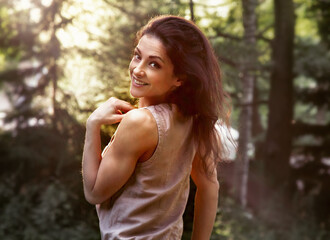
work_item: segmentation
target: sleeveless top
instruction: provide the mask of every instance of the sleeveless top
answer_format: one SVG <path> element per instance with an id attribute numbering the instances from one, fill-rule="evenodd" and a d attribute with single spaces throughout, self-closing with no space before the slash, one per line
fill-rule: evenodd
<path id="1" fill-rule="evenodd" d="M 158 143 L 152 157 L 144 162 L 138 162 L 132 175 L 122 188 L 117 192 L 108 200 L 101 204 L 96 206 L 98 215 L 101 234 L 103 240 L 113 239 L 158 240 L 177 240 L 181 239 L 183 228 L 183 223 L 182 216 L 186 206 L 189 193 L 189 181 L 192 163 L 196 150 L 192 137 L 192 117 L 183 119 L 179 117 L 176 105 L 161 104 L 158 105 L 146 107 L 152 114 L 156 121 L 158 130 Z"/>

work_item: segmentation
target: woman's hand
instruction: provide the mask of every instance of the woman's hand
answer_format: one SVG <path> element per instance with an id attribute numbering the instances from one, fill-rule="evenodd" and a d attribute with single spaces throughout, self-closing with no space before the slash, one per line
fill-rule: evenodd
<path id="1" fill-rule="evenodd" d="M 105 102 L 100 105 L 90 116 L 87 121 L 87 125 L 93 125 L 100 126 L 104 124 L 109 124 L 109 125 L 117 123 L 121 121 L 125 114 L 127 112 L 135 108 L 129 103 L 125 101 L 117 99 L 118 98 L 111 97 Z"/>

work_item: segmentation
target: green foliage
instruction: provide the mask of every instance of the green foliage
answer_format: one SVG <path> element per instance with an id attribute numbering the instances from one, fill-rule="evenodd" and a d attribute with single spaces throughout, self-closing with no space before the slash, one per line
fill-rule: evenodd
<path id="1" fill-rule="evenodd" d="M 10 200 L 4 205 L 4 209 L 1 209 L 1 219 L 0 237 L 3 239 L 74 239 L 98 239 L 98 232 L 93 224 L 89 224 L 81 219 L 75 219 L 74 215 L 77 207 L 73 205 L 79 203 L 76 199 L 72 199 L 72 193 L 68 192 L 68 189 L 59 183 L 53 182 L 52 183 L 27 185 L 20 193 L 12 193 Z M 89 217 L 97 222 L 96 218 L 91 215 Z"/>
<path id="2" fill-rule="evenodd" d="M 99 238 L 96 215 L 92 207 L 87 205 L 83 196 L 80 171 L 80 160 L 74 156 L 81 156 L 82 148 L 76 148 L 72 153 L 67 146 L 70 142 L 69 138 L 44 126 L 24 129 L 17 132 L 15 137 L 5 132 L 0 135 L 1 168 L 0 181 L 0 225 L 0 239 L 7 239 L 95 239 Z M 84 138 L 77 138 L 76 141 L 82 142 Z"/>
<path id="3" fill-rule="evenodd" d="M 329 86 L 330 72 L 329 68 L 330 62 L 330 53 L 325 44 L 319 43 L 315 43 L 308 38 L 306 39 L 297 39 L 296 49 L 295 53 L 296 57 L 295 72 L 296 76 L 294 84 L 295 84 L 296 98 L 295 119 L 300 120 L 304 119 L 306 123 L 307 121 L 316 124 L 318 109 L 324 107 L 329 110 L 329 95 L 330 90 Z M 329 122 L 330 120 L 329 116 L 325 115 L 324 122 Z"/>
<path id="4" fill-rule="evenodd" d="M 234 202 L 231 198 L 225 197 L 222 200 L 211 239 L 218 240 L 275 240 L 279 239 L 292 240 L 324 240 L 330 237 L 329 232 L 327 232 L 324 225 L 318 225 L 313 218 L 307 218 L 309 217 L 302 218 L 298 217 L 294 218 L 288 214 L 286 217 L 290 219 L 289 224 L 284 223 L 277 225 L 268 224 L 267 220 L 247 210 L 243 210 L 237 205 Z M 276 218 L 276 213 L 274 213 L 274 203 L 272 202 L 266 205 L 262 211 L 267 212 L 270 214 L 264 217 L 270 218 Z M 311 206 L 303 206 L 310 209 Z"/>
<path id="5" fill-rule="evenodd" d="M 313 14 L 315 18 L 316 20 L 317 18 L 317 24 L 320 35 L 324 43 L 328 45 L 329 48 L 330 46 L 330 35 L 329 31 L 330 15 L 330 2 L 329 0 L 325 0 L 323 1 L 313 1 L 311 4 L 310 10 Z"/>

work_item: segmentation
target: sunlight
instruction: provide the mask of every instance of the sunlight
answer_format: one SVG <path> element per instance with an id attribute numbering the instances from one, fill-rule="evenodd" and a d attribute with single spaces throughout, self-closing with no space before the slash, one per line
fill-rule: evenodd
<path id="1" fill-rule="evenodd" d="M 67 30 L 61 29 L 58 30 L 56 34 L 62 44 L 63 47 L 66 48 L 70 48 L 75 46 L 80 47 L 84 47 L 88 45 L 90 47 L 88 39 L 88 35 L 86 32 L 82 31 L 81 31 L 75 27 L 71 26 L 67 27 Z"/>
<path id="2" fill-rule="evenodd" d="M 226 0 L 220 0 L 222 1 L 216 0 L 196 0 L 194 1 L 195 5 L 195 15 L 200 18 L 199 25 L 203 27 L 206 27 L 213 21 L 207 17 L 208 14 L 215 15 L 219 17 L 220 18 L 226 18 L 228 15 L 230 8 L 233 3 Z M 190 15 L 190 12 L 188 8 L 186 15 Z"/>
<path id="3" fill-rule="evenodd" d="M 32 21 L 32 22 L 36 23 L 40 21 L 41 17 L 41 12 L 40 8 L 32 8 L 30 11 L 30 18 Z"/>
<path id="4" fill-rule="evenodd" d="M 52 4 L 53 0 L 41 0 L 41 2 L 43 6 L 48 7 Z"/>
<path id="5" fill-rule="evenodd" d="M 64 48 L 77 47 L 92 49 L 96 49 L 100 46 L 97 40 L 93 40 L 89 37 L 92 33 L 93 39 L 96 39 L 104 34 L 106 30 L 101 26 L 105 26 L 107 24 L 102 24 L 102 18 L 109 16 L 114 13 L 108 8 L 107 8 L 103 1 L 84 0 L 78 0 L 70 4 L 65 4 L 62 12 L 63 16 L 69 19 L 73 18 L 73 23 L 64 29 L 60 29 L 57 33 L 57 35 L 61 42 Z"/>
<path id="6" fill-rule="evenodd" d="M 32 8 L 33 6 L 30 0 L 20 0 L 19 2 L 18 0 L 15 6 L 15 9 L 19 11 L 24 10 L 26 10 Z"/>
<path id="7" fill-rule="evenodd" d="M 16 0 L 15 9 L 18 10 L 25 10 L 30 9 L 35 5 L 30 1 L 32 0 L 18 0 L 17 2 Z M 46 7 L 48 7 L 52 4 L 53 0 L 41 0 L 41 4 Z"/>
<path id="8" fill-rule="evenodd" d="M 217 12 L 218 16 L 223 17 L 223 18 L 227 17 L 230 9 L 230 5 L 234 3 L 227 1 L 229 0 L 221 0 L 223 1 L 215 0 L 209 0 L 205 1 L 200 1 L 204 3 L 206 2 L 209 8 L 214 10 L 214 12 Z"/>

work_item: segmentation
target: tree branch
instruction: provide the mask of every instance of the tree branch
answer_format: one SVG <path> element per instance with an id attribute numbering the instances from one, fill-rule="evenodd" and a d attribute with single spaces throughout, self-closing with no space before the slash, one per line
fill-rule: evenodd
<path id="1" fill-rule="evenodd" d="M 229 65 L 235 68 L 238 68 L 238 64 L 230 59 L 227 58 L 222 56 L 219 56 L 219 60 L 224 63 Z"/>
<path id="2" fill-rule="evenodd" d="M 243 38 L 239 37 L 226 33 L 221 32 L 217 32 L 217 35 L 213 36 L 209 36 L 208 38 L 210 39 L 219 38 L 217 37 L 222 37 L 233 40 L 237 41 L 241 41 L 242 39 Z"/>
<path id="3" fill-rule="evenodd" d="M 117 9 L 131 17 L 134 17 L 132 18 L 136 19 L 138 18 L 138 14 L 137 16 L 136 12 L 129 11 L 125 8 L 114 3 L 109 0 L 104 0 L 105 4 L 106 3 L 110 6 Z"/>

